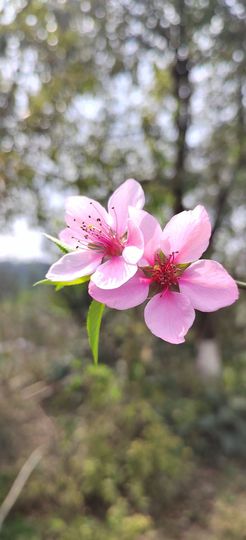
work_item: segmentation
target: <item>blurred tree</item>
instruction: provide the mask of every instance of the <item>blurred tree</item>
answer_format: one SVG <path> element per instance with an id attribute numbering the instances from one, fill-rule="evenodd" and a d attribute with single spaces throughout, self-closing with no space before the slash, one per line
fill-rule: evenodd
<path id="1" fill-rule="evenodd" d="M 229 143 L 233 157 L 238 154 L 238 142 L 235 137 L 239 130 L 236 119 L 240 116 L 240 142 L 242 155 L 244 116 L 244 95 L 245 9 L 235 1 L 229 4 L 215 1 L 206 3 L 178 0 L 163 4 L 156 0 L 146 0 L 140 4 L 132 1 L 102 3 L 85 1 L 59 2 L 35 0 L 15 2 L 6 2 L 2 11 L 1 57 L 2 77 L 2 158 L 5 169 L 1 190 L 10 197 L 12 188 L 23 195 L 23 186 L 31 188 L 33 198 L 38 194 L 33 214 L 41 202 L 41 207 L 47 215 L 47 185 L 51 184 L 54 195 L 61 189 L 96 190 L 103 198 L 114 182 L 118 183 L 125 174 L 132 174 L 145 181 L 150 193 L 150 203 L 156 206 L 160 200 L 159 189 L 162 194 L 160 205 L 172 203 L 174 211 L 180 211 L 189 201 L 188 195 L 201 199 L 208 187 L 205 177 L 210 173 L 210 182 L 216 189 L 222 166 L 227 171 L 232 159 L 226 150 Z M 222 213 L 221 202 L 225 197 L 211 188 L 208 202 Z M 225 125 L 232 134 L 225 140 Z M 215 224 L 222 219 L 215 214 Z M 236 147 L 233 152 L 231 146 L 232 139 Z M 212 166 L 217 176 L 209 172 Z M 30 203 L 30 190 L 26 201 Z M 13 209 L 17 211 L 15 198 Z"/>
<path id="2" fill-rule="evenodd" d="M 171 214 L 201 202 L 205 203 L 212 215 L 214 227 L 210 255 L 216 248 L 218 257 L 239 277 L 244 267 L 239 236 L 245 228 L 242 211 L 242 201 L 245 176 L 245 28 L 246 8 L 238 1 L 173 0 L 164 4 L 158 0 L 145 0 L 140 3 L 131 0 L 102 2 L 85 0 L 65 1 L 11 0 L 3 3 L 1 22 L 0 96 L 2 108 L 0 155 L 2 206 L 5 216 L 24 212 L 34 219 L 52 220 L 51 228 L 58 228 L 53 219 L 59 215 L 66 193 L 88 192 L 103 201 L 110 190 L 129 175 L 143 182 L 148 194 L 148 206 L 166 220 Z M 203 339 L 214 339 L 215 331 L 205 314 L 201 319 L 199 333 Z"/>

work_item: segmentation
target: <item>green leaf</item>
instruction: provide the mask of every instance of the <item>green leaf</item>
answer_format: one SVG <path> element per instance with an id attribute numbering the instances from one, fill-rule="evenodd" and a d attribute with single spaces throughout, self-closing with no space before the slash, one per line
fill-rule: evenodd
<path id="1" fill-rule="evenodd" d="M 91 349 L 94 361 L 97 366 L 98 360 L 98 352 L 99 338 L 101 322 L 103 313 L 105 306 L 104 304 L 100 303 L 95 300 L 93 300 L 90 305 L 87 316 L 87 330 L 89 342 Z"/>
<path id="2" fill-rule="evenodd" d="M 60 282 L 52 281 L 48 279 L 44 279 L 37 282 L 32 286 L 35 286 L 44 284 L 47 285 L 51 285 L 55 286 L 57 291 L 63 288 L 63 287 L 77 285 L 85 283 L 89 281 L 90 279 L 90 274 L 89 276 L 85 276 L 81 277 L 69 282 Z"/>
<path id="3" fill-rule="evenodd" d="M 33 285 L 34 287 L 38 285 L 49 284 L 54 284 L 54 283 L 47 279 L 44 279 L 40 280 L 34 283 Z"/>
<path id="4" fill-rule="evenodd" d="M 52 282 L 56 285 L 56 289 L 57 291 L 63 288 L 64 287 L 76 285 L 79 285 L 85 283 L 89 281 L 91 276 L 90 275 L 88 276 L 84 276 L 80 278 L 78 278 L 72 281 L 68 282 Z"/>
<path id="5" fill-rule="evenodd" d="M 48 234 L 44 233 L 43 233 L 45 237 L 54 243 L 62 252 L 67 254 L 68 253 L 72 252 L 73 250 L 68 247 L 68 246 L 64 244 L 58 239 Z"/>

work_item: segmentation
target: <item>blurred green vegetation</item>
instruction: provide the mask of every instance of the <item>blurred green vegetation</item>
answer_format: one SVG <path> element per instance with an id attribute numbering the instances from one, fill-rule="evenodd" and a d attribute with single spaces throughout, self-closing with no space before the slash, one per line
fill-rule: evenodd
<path id="1" fill-rule="evenodd" d="M 244 498 L 245 480 L 243 476 L 246 436 L 245 356 L 237 352 L 225 362 L 222 375 L 218 380 L 204 381 L 196 370 L 192 353 L 192 342 L 177 355 L 168 344 L 161 344 L 144 332 L 144 326 L 140 318 L 133 332 L 131 311 L 126 312 L 124 322 L 119 312 L 106 313 L 102 331 L 101 363 L 96 367 L 92 363 L 84 326 L 77 323 L 67 311 L 65 298 L 50 288 L 20 292 L 17 297 L 2 299 L 3 329 L 1 336 L 0 372 L 1 388 L 1 460 L 5 468 L 0 477 L 0 496 L 3 500 L 22 465 L 35 447 L 41 445 L 45 450 L 40 464 L 32 474 L 5 523 L 1 535 L 2 540 L 105 540 L 139 540 L 180 539 L 243 540 L 245 528 Z M 232 329 L 237 335 L 238 325 L 232 322 Z M 223 328 L 219 338 L 223 340 Z"/>

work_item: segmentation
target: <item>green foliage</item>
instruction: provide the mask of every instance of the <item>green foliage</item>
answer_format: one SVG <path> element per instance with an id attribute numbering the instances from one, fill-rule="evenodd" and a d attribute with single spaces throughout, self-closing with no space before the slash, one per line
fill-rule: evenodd
<path id="1" fill-rule="evenodd" d="M 89 365 L 84 372 L 82 378 L 80 376 L 80 391 L 81 389 L 81 384 L 84 389 L 88 389 L 88 398 L 93 409 L 96 410 L 104 407 L 108 408 L 117 404 L 123 399 L 123 390 L 118 379 L 110 368 L 104 364 L 100 364 L 98 365 Z"/>
<path id="2" fill-rule="evenodd" d="M 6 524 L 1 532 L 1 540 L 42 540 L 41 532 L 39 533 L 36 528 L 36 524 L 31 525 L 30 520 L 25 520 L 17 516 L 16 516 L 14 520 L 10 521 Z"/>
<path id="3" fill-rule="evenodd" d="M 105 305 L 98 302 L 93 299 L 88 310 L 87 319 L 87 330 L 89 342 L 92 352 L 94 363 L 97 364 L 98 362 L 98 355 L 99 339 L 101 323 L 102 318 Z"/>
<path id="4" fill-rule="evenodd" d="M 150 530 L 152 525 L 151 520 L 148 516 L 144 516 L 140 514 L 127 515 L 129 510 L 124 503 L 124 501 L 120 501 L 110 509 L 106 523 L 102 523 L 94 517 L 76 518 L 72 524 L 68 524 L 61 519 L 52 519 L 48 525 L 49 538 L 56 540 L 60 539 L 65 540 L 115 540 L 116 537 L 120 540 L 136 540 L 142 534 Z"/>
<path id="5" fill-rule="evenodd" d="M 156 389 L 156 401 L 159 407 L 163 412 L 163 417 L 177 434 L 193 448 L 197 456 L 212 464 L 216 461 L 220 462 L 226 456 L 241 459 L 245 457 L 246 431 L 245 427 L 246 409 L 246 402 L 244 394 L 245 382 L 245 358 L 238 358 L 236 367 L 224 366 L 223 381 L 211 381 L 206 385 L 194 371 L 192 363 L 187 359 L 186 364 L 182 371 L 181 380 L 178 372 L 168 369 L 163 379 L 159 379 Z M 182 388 L 184 392 L 177 392 L 177 388 Z"/>
<path id="6" fill-rule="evenodd" d="M 59 442 L 57 448 L 52 457 L 52 468 L 44 463 L 42 467 L 30 481 L 25 498 L 35 505 L 40 497 L 51 510 L 54 500 L 56 507 L 56 517 L 48 520 L 49 537 L 56 539 L 73 538 L 104 539 L 137 540 L 140 534 L 154 529 L 153 515 L 160 512 L 175 500 L 184 484 L 189 485 L 192 470 L 191 451 L 183 445 L 181 439 L 171 433 L 168 427 L 164 425 L 161 418 L 147 401 L 130 394 L 126 402 L 127 385 L 123 385 L 112 369 L 104 365 L 94 366 L 89 365 L 83 372 L 80 378 L 80 388 L 81 404 L 72 413 L 72 422 L 61 422 Z M 75 390 L 73 378 L 69 389 L 64 390 L 65 394 Z"/>
<path id="7" fill-rule="evenodd" d="M 101 353 L 103 362 L 94 366 L 87 357 L 87 339 L 81 333 L 81 321 L 78 327 L 64 307 L 61 295 L 57 295 L 48 287 L 31 289 L 14 300 L 6 298 L 1 305 L 2 313 L 0 363 L 1 417 L 1 461 L 6 472 L 0 478 L 0 500 L 4 499 L 19 470 L 36 445 L 45 444 L 47 451 L 38 468 L 34 471 L 6 522 L 1 533 L 4 540 L 62 540 L 67 539 L 156 540 L 160 538 L 189 540 L 231 537 L 239 540 L 244 521 L 242 492 L 244 483 L 241 462 L 243 456 L 245 405 L 244 395 L 245 357 L 225 343 L 223 379 L 205 385 L 195 372 L 192 346 L 188 346 L 178 353 L 170 346 L 158 343 L 143 331 L 143 323 L 136 317 L 133 329 L 131 313 L 108 312 L 114 323 L 110 334 L 102 327 Z M 233 315 L 229 325 L 236 337 L 238 329 Z M 235 446 L 227 447 L 228 435 Z M 224 340 L 224 325 L 220 333 Z M 231 518 L 226 519 L 226 512 L 230 512 Z"/>

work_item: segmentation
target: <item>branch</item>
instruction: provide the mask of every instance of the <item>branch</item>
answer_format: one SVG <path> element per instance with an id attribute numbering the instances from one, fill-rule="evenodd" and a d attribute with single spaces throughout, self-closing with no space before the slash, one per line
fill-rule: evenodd
<path id="1" fill-rule="evenodd" d="M 180 25 L 172 29 L 175 52 L 175 59 L 172 70 L 173 88 L 174 95 L 176 99 L 177 107 L 175 118 L 175 125 L 178 134 L 176 146 L 175 171 L 172 180 L 172 189 L 174 197 L 174 203 L 173 208 L 174 214 L 178 213 L 184 210 L 183 204 L 184 186 L 184 177 L 186 166 L 186 162 L 188 150 L 186 142 L 186 136 L 190 121 L 190 104 L 192 92 L 192 86 L 189 78 L 191 63 L 189 53 L 181 58 L 179 52 L 179 47 L 187 44 L 186 27 L 185 21 L 186 19 L 185 6 L 181 1 L 179 10 L 180 20 Z M 182 95 L 182 88 L 186 88 L 186 94 Z"/>
<path id="2" fill-rule="evenodd" d="M 242 289 L 246 290 L 246 283 L 241 281 L 235 280 L 236 283 L 239 288 Z"/>
<path id="3" fill-rule="evenodd" d="M 43 453 L 41 447 L 37 447 L 32 453 L 26 461 L 17 476 L 0 508 L 0 532 L 4 522 L 10 511 L 18 498 L 31 474 L 38 464 L 43 457 Z"/>
<path id="4" fill-rule="evenodd" d="M 216 212 L 216 216 L 211 235 L 210 242 L 212 241 L 215 234 L 220 227 L 221 224 L 223 220 L 223 214 L 225 205 L 227 201 L 228 196 L 230 192 L 234 181 L 234 177 L 233 177 L 229 184 L 225 187 L 221 188 L 221 189 L 218 194 L 216 204 L 215 202 Z"/>

